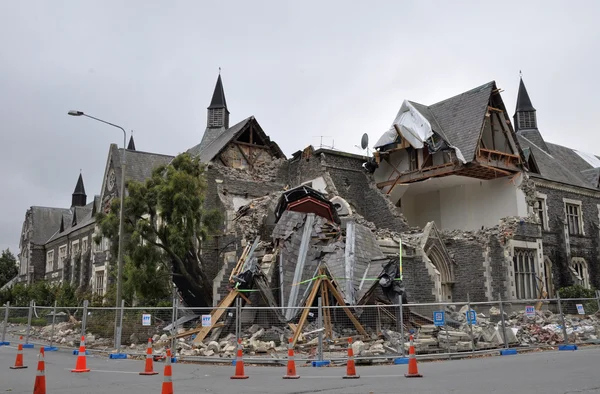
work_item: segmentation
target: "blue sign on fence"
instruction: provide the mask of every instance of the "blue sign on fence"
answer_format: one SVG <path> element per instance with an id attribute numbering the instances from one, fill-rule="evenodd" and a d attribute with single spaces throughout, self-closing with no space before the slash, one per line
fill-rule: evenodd
<path id="1" fill-rule="evenodd" d="M 202 325 L 202 327 L 210 327 L 212 326 L 211 315 L 202 315 L 201 319 Z"/>
<path id="2" fill-rule="evenodd" d="M 433 314 L 433 321 L 435 326 L 444 326 L 445 324 L 445 312 L 443 311 L 434 311 Z"/>
<path id="3" fill-rule="evenodd" d="M 534 306 L 526 306 L 525 309 L 525 315 L 528 317 L 535 317 L 535 310 Z"/>
<path id="4" fill-rule="evenodd" d="M 473 310 L 469 310 L 466 314 L 467 322 L 472 325 L 473 325 L 477 324 L 476 319 L 476 312 Z"/>

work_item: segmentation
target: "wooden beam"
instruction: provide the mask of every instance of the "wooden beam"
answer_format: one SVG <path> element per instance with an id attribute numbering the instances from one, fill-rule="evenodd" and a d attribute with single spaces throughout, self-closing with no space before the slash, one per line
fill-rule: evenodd
<path id="1" fill-rule="evenodd" d="M 494 167 L 483 164 L 478 164 L 482 167 L 489 169 L 507 176 L 513 175 L 513 173 Z"/>
<path id="2" fill-rule="evenodd" d="M 404 173 L 396 179 L 378 183 L 376 187 L 381 188 L 387 186 L 394 185 L 394 186 L 398 183 L 405 183 L 411 182 L 422 179 L 442 175 L 448 174 L 457 170 L 456 164 L 454 162 L 450 162 L 440 165 L 426 168 L 422 170 L 413 171 Z"/>
<path id="3" fill-rule="evenodd" d="M 250 167 L 253 168 L 253 164 L 248 157 L 244 152 L 242 148 L 238 145 L 237 146 L 237 147 L 240 152 L 244 158 L 247 162 Z"/>
<path id="4" fill-rule="evenodd" d="M 348 317 L 352 322 L 359 333 L 367 338 L 369 336 L 360 323 L 345 304 L 343 297 L 341 295 L 329 280 L 325 280 L 327 286 L 328 286 L 330 291 L 336 299 L 338 303 L 342 308 Z"/>
<path id="5" fill-rule="evenodd" d="M 309 312 L 312 305 L 317 294 L 322 281 L 323 281 L 322 277 L 319 277 L 316 282 L 313 283 L 313 287 L 310 292 L 296 329 L 294 333 L 292 342 L 292 346 L 295 346 L 299 336 L 306 321 Z"/>
<path id="6" fill-rule="evenodd" d="M 238 145 L 247 146 L 254 148 L 268 150 L 268 147 L 264 145 L 258 145 L 245 142 L 238 141 L 234 141 L 233 143 Z"/>
<path id="7" fill-rule="evenodd" d="M 488 110 L 494 112 L 501 113 L 505 112 L 503 110 L 490 106 L 488 106 Z"/>

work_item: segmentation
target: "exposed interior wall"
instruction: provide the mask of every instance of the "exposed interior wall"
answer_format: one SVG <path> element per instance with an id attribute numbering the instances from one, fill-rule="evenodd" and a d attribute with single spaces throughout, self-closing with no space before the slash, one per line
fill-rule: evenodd
<path id="1" fill-rule="evenodd" d="M 501 218 L 511 216 L 527 216 L 527 207 L 523 192 L 505 178 L 488 181 L 456 176 L 450 176 L 413 184 L 407 190 L 400 202 L 402 212 L 411 226 L 424 227 L 428 221 L 434 221 L 439 228 L 444 229 L 477 230 L 483 226 L 490 227 L 497 225 Z"/>

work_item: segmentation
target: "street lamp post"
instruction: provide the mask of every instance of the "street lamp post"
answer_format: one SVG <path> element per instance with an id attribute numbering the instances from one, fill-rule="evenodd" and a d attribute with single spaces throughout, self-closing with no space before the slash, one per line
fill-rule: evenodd
<path id="1" fill-rule="evenodd" d="M 121 326 L 119 320 L 119 308 L 121 307 L 122 291 L 122 278 L 123 260 L 122 256 L 123 252 L 124 222 L 123 218 L 124 214 L 125 175 L 126 138 L 126 132 L 122 127 L 86 114 L 81 111 L 74 111 L 72 110 L 67 113 L 72 116 L 84 116 L 109 125 L 121 129 L 123 132 L 124 139 L 123 148 L 123 154 L 121 162 L 121 175 L 120 198 L 119 232 L 117 266 L 118 266 L 117 283 L 116 305 L 115 322 L 115 335 L 114 342 L 117 353 L 120 353 L 121 337 Z"/>

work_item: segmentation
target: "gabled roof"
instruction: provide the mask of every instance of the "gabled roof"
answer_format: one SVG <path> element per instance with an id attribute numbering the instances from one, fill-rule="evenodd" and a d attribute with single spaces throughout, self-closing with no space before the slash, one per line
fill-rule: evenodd
<path id="1" fill-rule="evenodd" d="M 31 240 L 35 245 L 43 245 L 59 228 L 63 214 L 71 213 L 69 209 L 48 207 L 31 206 L 32 216 L 32 222 L 33 234 Z"/>
<path id="2" fill-rule="evenodd" d="M 536 111 L 532 104 L 527 91 L 521 77 L 518 92 L 516 108 L 515 112 L 525 112 Z"/>
<path id="3" fill-rule="evenodd" d="M 450 98 L 428 106 L 414 102 L 410 102 L 429 122 L 434 130 L 451 145 L 459 149 L 467 162 L 473 161 L 482 130 L 484 120 L 491 94 L 496 88 L 495 80 Z"/>
<path id="4" fill-rule="evenodd" d="M 95 196 L 94 201 L 93 201 L 82 207 L 74 207 L 62 214 L 62 232 L 60 226 L 57 227 L 52 235 L 45 243 L 49 243 L 74 232 L 75 231 L 95 223 L 94 211 L 93 206 L 99 202 L 99 196 Z"/>
<path id="5" fill-rule="evenodd" d="M 202 143 L 190 148 L 187 152 L 194 157 L 199 156 L 202 163 L 207 163 L 211 161 L 232 141 L 242 134 L 251 123 L 263 134 L 267 144 L 267 147 L 274 149 L 279 157 L 285 158 L 285 155 L 276 143 L 270 141 L 254 117 L 255 116 L 250 116 L 221 133 L 216 139 L 206 146 L 202 146 Z"/>
<path id="6" fill-rule="evenodd" d="M 553 150 L 554 144 L 549 144 L 551 153 L 546 152 L 522 135 L 518 135 L 519 142 L 523 148 L 529 148 L 534 157 L 539 170 L 541 174 L 530 173 L 530 177 L 545 179 L 570 185 L 586 188 L 590 188 L 595 189 L 595 187 L 587 181 L 580 171 L 574 170 L 569 167 L 570 155 L 565 155 L 565 151 L 558 149 Z"/>
<path id="7" fill-rule="evenodd" d="M 528 129 L 520 130 L 516 133 L 523 136 L 540 148 L 549 153 L 551 153 L 546 143 L 538 129 Z"/>
<path id="8" fill-rule="evenodd" d="M 154 169 L 161 165 L 168 165 L 174 158 L 174 156 L 138 151 L 133 151 L 127 150 L 126 155 L 126 166 L 125 171 L 126 177 L 126 181 L 132 181 L 142 182 L 151 177 Z M 123 149 L 118 149 L 119 156 L 123 155 Z M 117 161 L 120 167 L 121 157 L 120 157 L 114 159 Z"/>

